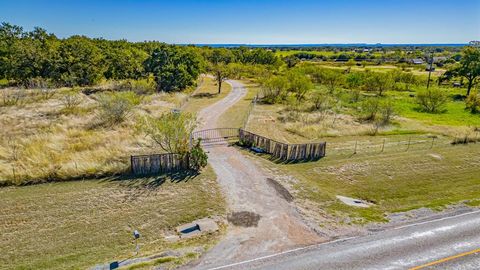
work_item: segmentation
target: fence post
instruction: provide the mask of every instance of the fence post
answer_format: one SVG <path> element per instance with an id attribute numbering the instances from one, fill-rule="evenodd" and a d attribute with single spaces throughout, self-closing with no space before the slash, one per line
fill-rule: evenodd
<path id="1" fill-rule="evenodd" d="M 430 149 L 432 149 L 434 144 L 435 138 L 436 137 L 432 137 L 432 141 Z"/>
<path id="2" fill-rule="evenodd" d="M 411 137 L 409 137 L 408 144 L 406 151 L 408 151 L 410 147 L 411 139 Z"/>
<path id="3" fill-rule="evenodd" d="M 132 154 L 130 158 L 131 168 L 131 174 L 134 174 L 133 161 L 133 157 Z"/>
<path id="4" fill-rule="evenodd" d="M 381 152 L 383 153 L 384 152 L 385 140 L 386 140 L 384 137 L 383 141 L 382 148 Z"/>

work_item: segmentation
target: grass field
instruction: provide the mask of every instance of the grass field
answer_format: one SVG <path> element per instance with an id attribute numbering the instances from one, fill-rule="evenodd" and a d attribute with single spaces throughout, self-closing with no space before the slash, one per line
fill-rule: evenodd
<path id="1" fill-rule="evenodd" d="M 480 197 L 480 149 L 480 144 L 454 146 L 438 147 L 405 151 L 391 151 L 387 153 L 370 153 L 353 155 L 342 157 L 327 155 L 322 161 L 292 164 L 275 164 L 263 158 L 258 159 L 267 166 L 275 168 L 282 173 L 292 176 L 297 180 L 283 183 L 292 189 L 299 204 L 308 209 L 313 216 L 326 213 L 338 222 L 348 224 L 386 221 L 386 214 L 425 207 L 440 209 L 451 204 L 463 202 L 472 205 L 477 205 Z M 351 207 L 345 205 L 334 197 L 340 195 L 363 199 L 375 203 L 372 207 L 367 209 Z M 319 211 L 314 209 L 323 209 Z"/>
<path id="2" fill-rule="evenodd" d="M 440 209 L 449 205 L 464 202 L 470 205 L 480 205 L 480 144 L 473 144 L 454 146 L 450 144 L 455 136 L 475 136 L 472 127 L 480 126 L 480 115 L 470 113 L 464 109 L 464 102 L 450 99 L 445 112 L 433 114 L 419 111 L 410 92 L 401 92 L 389 91 L 388 95 L 393 99 L 397 115 L 391 125 L 382 128 L 376 136 L 368 135 L 370 125 L 357 120 L 350 107 L 343 108 L 338 114 L 323 114 L 307 111 L 295 112 L 280 104 L 272 105 L 258 103 L 253 111 L 247 129 L 256 133 L 282 142 L 297 143 L 312 141 L 327 141 L 327 156 L 319 161 L 302 163 L 282 164 L 273 163 L 263 156 L 259 157 L 249 154 L 278 175 L 292 175 L 294 180 L 280 176 L 282 184 L 290 188 L 300 206 L 322 226 L 329 226 L 325 222 L 331 222 L 337 224 L 360 224 L 386 221 L 389 213 L 405 211 L 425 207 Z M 375 204 L 369 209 L 348 207 L 335 198 L 340 195 L 363 199 Z M 458 94 L 465 89 L 450 89 L 450 95 Z"/>
<path id="3" fill-rule="evenodd" d="M 137 118 L 145 114 L 157 116 L 177 106 L 183 95 L 182 93 L 170 94 L 158 93 L 142 96 L 142 101 L 127 116 L 125 121 L 111 126 L 103 126 L 96 94 L 88 95 L 81 93 L 75 94 L 78 104 L 73 108 L 66 110 L 64 103 L 64 99 L 69 89 L 56 89 L 48 100 L 41 97 L 38 90 L 27 90 L 27 95 L 24 101 L 17 105 L 0 107 L 0 166 L 0 184 L 21 184 L 27 182 L 41 182 L 86 177 L 93 177 L 105 174 L 123 173 L 128 168 L 129 156 L 133 154 L 139 154 L 159 151 L 145 137 L 136 131 Z"/>
<path id="4" fill-rule="evenodd" d="M 208 166 L 200 176 L 173 183 L 171 179 L 165 179 L 164 183 L 159 179 L 131 179 L 119 180 L 109 179 L 42 184 L 22 187 L 8 187 L 0 189 L 0 206 L 2 210 L 0 216 L 0 244 L 2 248 L 0 263 L 2 269 L 84 269 L 99 264 L 133 257 L 135 248 L 132 235 L 133 230 L 137 229 L 141 233 L 139 257 L 172 249 L 180 249 L 190 247 L 208 247 L 216 241 L 220 234 L 172 243 L 165 241 L 163 236 L 177 225 L 208 216 L 221 215 L 225 213 L 225 203 L 215 180 L 215 173 Z M 178 262 L 186 258 L 173 258 Z"/>

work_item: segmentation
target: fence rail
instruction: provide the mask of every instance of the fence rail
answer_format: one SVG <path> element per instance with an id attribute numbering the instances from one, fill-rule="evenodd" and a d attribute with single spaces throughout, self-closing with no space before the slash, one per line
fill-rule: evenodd
<path id="1" fill-rule="evenodd" d="M 203 144 L 207 144 L 211 143 L 224 141 L 232 139 L 238 139 L 239 135 L 239 129 L 237 128 L 215 128 L 217 129 L 212 129 L 200 130 L 192 133 L 191 136 L 191 142 L 198 140 L 196 139 L 201 139 Z"/>
<path id="2" fill-rule="evenodd" d="M 273 159 L 276 159 L 284 161 L 317 160 L 325 156 L 326 150 L 326 142 L 299 144 L 288 144 L 279 142 L 247 131 L 240 128 L 239 133 L 239 139 L 242 144 L 250 145 L 259 149 L 260 149 L 266 153 L 271 154 Z"/>
<path id="3" fill-rule="evenodd" d="M 131 173 L 135 175 L 147 175 L 165 173 L 177 171 L 190 169 L 190 160 L 189 155 L 183 155 L 168 153 L 163 154 L 141 155 L 131 156 Z"/>

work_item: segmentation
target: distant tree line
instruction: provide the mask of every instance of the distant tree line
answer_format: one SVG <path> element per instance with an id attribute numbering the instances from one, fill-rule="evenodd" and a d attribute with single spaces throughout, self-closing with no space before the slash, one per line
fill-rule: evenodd
<path id="1" fill-rule="evenodd" d="M 232 64 L 241 65 L 273 65 L 279 61 L 273 52 L 262 49 L 251 49 L 244 47 L 229 49 L 172 45 L 154 41 L 136 42 L 129 42 L 125 40 L 118 40 L 112 41 L 99 38 L 90 38 L 83 36 L 72 36 L 68 38 L 61 39 L 41 28 L 37 27 L 30 31 L 24 31 L 22 27 L 3 22 L 0 26 L 0 79 L 6 79 L 13 84 L 18 85 L 35 87 L 40 83 L 52 86 L 89 86 L 97 84 L 104 80 L 136 80 L 153 76 L 158 91 L 178 91 L 194 85 L 199 74 L 208 70 L 212 71 L 214 66 L 219 70 L 224 65 Z"/>

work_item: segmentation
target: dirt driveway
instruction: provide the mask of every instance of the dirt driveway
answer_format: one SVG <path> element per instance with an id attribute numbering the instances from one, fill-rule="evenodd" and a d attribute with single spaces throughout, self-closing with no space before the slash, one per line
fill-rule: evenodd
<path id="1" fill-rule="evenodd" d="M 229 227 L 225 238 L 208 252 L 194 265 L 189 266 L 198 269 L 206 269 L 283 251 L 288 249 L 320 242 L 327 240 L 319 236 L 310 228 L 304 222 L 294 206 L 278 193 L 273 186 L 268 184 L 267 178 L 272 177 L 255 163 L 243 155 L 236 149 L 225 144 L 207 147 L 209 154 L 209 163 L 217 174 L 218 180 L 226 195 L 229 211 Z M 232 85 L 232 92 L 223 99 L 199 112 L 199 118 L 202 123 L 201 129 L 217 128 L 218 117 L 231 106 L 244 97 L 247 91 L 241 82 L 231 80 L 226 82 Z"/>

